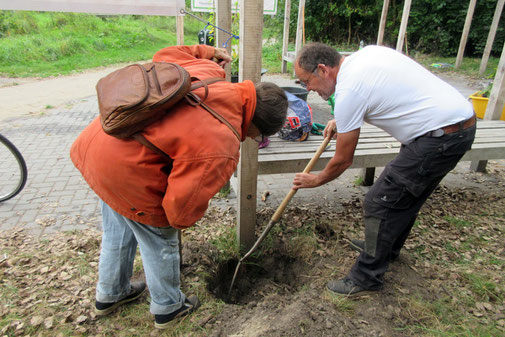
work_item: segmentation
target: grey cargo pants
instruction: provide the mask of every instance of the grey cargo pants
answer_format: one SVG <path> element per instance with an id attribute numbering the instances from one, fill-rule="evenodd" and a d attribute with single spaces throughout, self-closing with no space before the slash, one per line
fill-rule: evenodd
<path id="1" fill-rule="evenodd" d="M 399 155 L 387 165 L 380 176 L 367 194 L 364 203 L 365 231 L 365 249 L 360 255 L 349 273 L 349 278 L 362 287 L 368 289 L 376 290 L 382 288 L 384 275 L 391 259 L 397 257 L 406 240 L 415 221 L 421 207 L 446 174 L 454 168 L 466 151 L 470 149 L 474 139 L 476 130 L 476 124 L 466 129 L 438 137 L 434 137 L 429 134 L 418 138 L 407 145 L 402 145 Z"/>

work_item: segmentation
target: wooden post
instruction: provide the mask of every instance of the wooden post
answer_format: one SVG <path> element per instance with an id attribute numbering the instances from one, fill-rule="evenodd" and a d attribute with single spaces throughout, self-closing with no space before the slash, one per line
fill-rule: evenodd
<path id="1" fill-rule="evenodd" d="M 486 173 L 487 160 L 482 160 L 480 161 L 472 161 L 470 164 L 470 171 L 472 171 Z"/>
<path id="2" fill-rule="evenodd" d="M 398 36 L 396 48 L 397 51 L 402 52 L 403 48 L 403 45 L 405 37 L 411 5 L 411 0 L 405 0 L 402 16 L 402 19 Z"/>
<path id="3" fill-rule="evenodd" d="M 501 116 L 505 103 L 505 43 L 504 45 L 500 60 L 498 65 L 497 70 L 495 77 L 493 81 L 493 85 L 484 117 L 484 120 L 499 120 Z"/>
<path id="4" fill-rule="evenodd" d="M 386 23 L 389 4 L 389 0 L 384 0 L 383 5 L 378 35 L 377 41 L 377 45 L 381 45 L 383 44 L 383 40 Z"/>
<path id="5" fill-rule="evenodd" d="M 179 15 L 176 16 L 176 27 L 177 41 L 177 45 L 184 45 L 184 16 L 179 14 Z"/>
<path id="6" fill-rule="evenodd" d="M 230 0 L 217 0 L 216 7 L 216 25 L 224 30 L 231 32 L 231 13 L 232 13 Z M 216 28 L 216 47 L 223 48 L 224 43 L 231 37 L 224 32 Z M 230 64 L 225 65 L 226 76 L 226 80 L 230 82 L 231 76 L 231 68 Z M 227 46 L 225 48 L 231 56 L 231 39 L 230 39 Z"/>
<path id="7" fill-rule="evenodd" d="M 363 180 L 362 185 L 365 186 L 372 186 L 374 182 L 375 171 L 375 167 L 370 167 L 368 168 L 363 168 L 361 172 L 361 176 Z"/>
<path id="8" fill-rule="evenodd" d="M 501 56 L 495 77 L 493 81 L 493 86 L 488 103 L 484 117 L 484 120 L 499 120 L 501 116 L 505 103 L 505 43 L 504 45 Z M 481 172 L 486 172 L 486 168 L 487 160 L 481 161 L 475 161 L 471 163 L 470 169 L 474 171 Z"/>
<path id="9" fill-rule="evenodd" d="M 480 66 L 479 71 L 480 76 L 485 72 L 487 65 L 488 60 L 491 52 L 494 40 L 502 11 L 504 6 L 505 0 L 498 0 L 495 11 L 490 29 L 487 40 Z"/>
<path id="10" fill-rule="evenodd" d="M 295 59 L 299 51 L 302 47 L 303 31 L 303 23 L 302 21 L 304 17 L 305 0 L 300 0 L 299 3 L 298 17 L 297 24 L 296 38 L 295 45 Z"/>
<path id="11" fill-rule="evenodd" d="M 176 27 L 177 45 L 184 45 L 184 16 L 179 13 L 177 13 L 176 18 Z M 180 263 L 180 267 L 182 270 L 183 261 L 182 248 L 183 250 L 182 235 L 182 231 L 178 229 L 178 241 L 179 249 Z"/>
<path id="12" fill-rule="evenodd" d="M 242 143 L 238 172 L 238 215 L 237 234 L 240 248 L 247 251 L 252 247 L 255 241 L 256 211 L 257 183 L 258 159 L 258 145 L 254 140 L 248 139 Z M 239 78 L 240 82 L 247 79 L 257 83 L 261 81 L 262 38 L 263 22 L 263 0 L 240 0 L 240 11 Z"/>
<path id="13" fill-rule="evenodd" d="M 458 52 L 455 63 L 455 68 L 457 68 L 461 65 L 468 36 L 474 11 L 476 3 L 476 0 L 470 0 L 470 2 L 462 34 L 459 47 Z"/>
<path id="14" fill-rule="evenodd" d="M 282 73 L 286 73 L 287 71 L 287 61 L 284 57 L 287 55 L 289 42 L 289 33 L 290 17 L 291 1 L 289 0 L 285 0 L 285 5 L 284 24 L 283 37 L 282 58 L 282 65 L 281 69 Z"/>

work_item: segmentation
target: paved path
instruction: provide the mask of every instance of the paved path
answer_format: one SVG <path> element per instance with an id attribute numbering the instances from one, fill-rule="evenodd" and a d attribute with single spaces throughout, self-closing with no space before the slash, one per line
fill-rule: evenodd
<path id="1" fill-rule="evenodd" d="M 73 166 L 69 158 L 69 149 L 74 139 L 96 114 L 97 108 L 95 99 L 90 98 L 80 101 L 76 101 L 74 105 L 67 109 L 55 109 L 38 116 L 28 116 L 11 118 L 3 121 L 1 125 L 1 133 L 17 146 L 24 157 L 28 168 L 28 181 L 23 191 L 17 196 L 0 204 L 0 230 L 16 227 L 28 228 L 36 235 L 62 230 L 82 229 L 90 225 L 96 226 L 98 213 L 98 199 L 81 178 L 80 174 Z"/>
<path id="2" fill-rule="evenodd" d="M 70 99 L 75 100 L 91 96 L 95 94 L 95 85 L 99 79 L 120 66 L 94 70 L 79 74 L 54 78 L 34 80 L 30 82 L 25 82 L 17 85 L 5 86 L 0 88 L 0 121 L 16 116 L 32 114 L 33 115 L 45 111 L 47 106 L 56 107 L 60 107 L 68 103 Z"/>
<path id="3" fill-rule="evenodd" d="M 16 197 L 0 204 L 0 231 L 16 227 L 28 228 L 34 235 L 48 234 L 59 231 L 85 229 L 100 226 L 98 199 L 83 180 L 69 159 L 69 148 L 80 132 L 98 113 L 97 102 L 94 93 L 94 83 L 108 71 L 86 74 L 80 85 L 79 76 L 75 76 L 18 85 L 14 87 L 0 88 L 0 111 L 13 108 L 11 116 L 3 114 L 0 118 L 0 132 L 12 141 L 24 155 L 28 168 L 28 181 L 24 190 Z M 305 202 L 326 203 L 332 207 L 338 207 L 341 199 L 357 198 L 363 196 L 363 190 L 352 185 L 359 170 L 349 170 L 342 178 L 316 189 L 298 191 L 292 202 L 301 201 Z M 294 174 L 283 175 L 263 175 L 258 178 L 258 208 L 267 205 L 276 208 L 289 190 Z M 317 94 L 311 93 L 308 100 L 314 111 L 314 120 L 323 123 L 331 117 L 329 107 Z M 34 110 L 35 114 L 26 114 L 24 108 L 15 108 L 21 99 L 32 94 L 33 90 L 40 91 L 36 100 L 26 105 L 35 104 Z M 264 80 L 275 82 L 282 86 L 294 86 L 294 81 L 287 76 L 264 76 Z M 236 206 L 236 200 L 233 192 L 227 200 L 212 200 L 215 205 Z M 260 200 L 264 190 L 271 193 L 266 202 Z M 44 108 L 51 103 L 60 107 L 51 109 Z M 80 91 L 77 96 L 68 92 L 75 90 Z M 81 98 L 86 93 L 89 97 Z M 470 91 L 474 89 L 463 86 Z M 68 97 L 78 98 L 73 100 Z"/>

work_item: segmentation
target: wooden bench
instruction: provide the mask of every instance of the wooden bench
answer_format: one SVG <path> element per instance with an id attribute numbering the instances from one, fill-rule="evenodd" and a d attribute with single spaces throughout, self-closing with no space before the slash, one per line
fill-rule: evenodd
<path id="1" fill-rule="evenodd" d="M 302 142 L 290 142 L 274 137 L 270 138 L 271 142 L 269 146 L 258 151 L 258 174 L 296 173 L 301 172 L 312 157 L 323 140 L 322 136 L 310 135 L 309 140 Z M 366 185 L 370 185 L 373 181 L 373 172 L 376 167 L 382 167 L 395 158 L 399 151 L 400 143 L 384 131 L 371 125 L 366 124 L 362 128 L 351 168 L 361 168 L 365 170 L 364 180 Z M 491 159 L 505 159 L 505 121 L 488 121 L 478 120 L 476 136 L 472 149 L 465 154 L 462 161 L 481 161 Z M 312 171 L 321 171 L 334 155 L 335 143 L 334 140 L 320 158 Z"/>

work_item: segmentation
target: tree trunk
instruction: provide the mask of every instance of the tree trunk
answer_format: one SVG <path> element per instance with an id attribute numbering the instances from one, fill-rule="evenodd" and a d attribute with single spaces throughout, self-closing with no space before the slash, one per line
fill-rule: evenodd
<path id="1" fill-rule="evenodd" d="M 347 44 L 350 45 L 352 31 L 351 24 L 351 16 L 349 16 L 348 21 L 348 39 Z"/>

